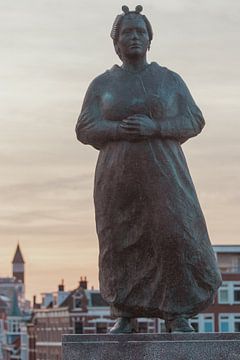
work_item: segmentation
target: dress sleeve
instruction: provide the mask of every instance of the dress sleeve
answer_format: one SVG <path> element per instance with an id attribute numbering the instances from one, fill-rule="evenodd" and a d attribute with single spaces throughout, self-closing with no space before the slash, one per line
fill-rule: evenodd
<path id="1" fill-rule="evenodd" d="M 194 101 L 185 83 L 179 75 L 171 72 L 174 79 L 174 94 L 172 100 L 170 102 L 171 110 L 174 115 L 167 116 L 163 117 L 160 123 L 160 131 L 161 137 L 173 138 L 177 140 L 181 143 L 185 142 L 186 140 L 199 134 L 202 130 L 205 124 L 203 116 L 200 110 Z M 171 98 L 171 95 L 168 97 Z"/>
<path id="2" fill-rule="evenodd" d="M 119 124 L 115 121 L 107 120 L 103 118 L 101 112 L 100 105 L 99 87 L 96 80 L 97 79 L 93 80 L 88 89 L 85 96 L 82 107 L 76 126 L 76 131 L 77 139 L 83 143 L 91 145 L 95 148 L 99 150 L 108 142 L 117 140 L 117 132 Z"/>

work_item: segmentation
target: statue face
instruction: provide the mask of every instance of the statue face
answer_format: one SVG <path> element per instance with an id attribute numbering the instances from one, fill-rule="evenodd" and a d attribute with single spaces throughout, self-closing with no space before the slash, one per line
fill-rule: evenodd
<path id="1" fill-rule="evenodd" d="M 131 16 L 125 16 L 120 27 L 119 36 L 117 46 L 120 52 L 122 57 L 129 58 L 141 57 L 145 55 L 149 45 L 149 37 L 145 22 L 141 17 L 137 15 Z"/>

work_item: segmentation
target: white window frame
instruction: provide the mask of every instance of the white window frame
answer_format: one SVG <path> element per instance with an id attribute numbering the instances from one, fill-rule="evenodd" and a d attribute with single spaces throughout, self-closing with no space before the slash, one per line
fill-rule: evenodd
<path id="1" fill-rule="evenodd" d="M 196 323 L 198 324 L 198 332 L 201 333 L 206 333 L 205 330 L 205 324 L 210 322 L 212 326 L 212 332 L 216 331 L 215 330 L 214 315 L 213 313 L 206 313 L 202 314 L 199 314 L 195 317 L 189 320 L 189 324 Z M 158 332 L 161 333 L 161 324 L 165 323 L 164 322 L 164 320 L 160 319 L 158 319 Z"/>
<path id="2" fill-rule="evenodd" d="M 234 294 L 235 290 L 236 290 L 240 291 L 240 281 L 239 283 L 235 282 L 233 284 L 233 298 L 234 304 L 240 304 L 240 299 L 239 301 L 235 301 L 234 298 Z"/>
<path id="3" fill-rule="evenodd" d="M 220 313 L 219 316 L 219 332 L 221 332 L 221 320 L 226 322 L 227 320 L 229 325 L 229 331 L 227 332 L 235 332 L 235 322 L 239 322 L 240 324 L 240 314 L 232 313 Z M 229 319 L 220 319 L 223 317 L 227 317 Z"/>
<path id="4" fill-rule="evenodd" d="M 240 290 L 240 281 L 225 281 L 221 284 L 223 285 L 218 289 L 218 303 L 221 304 L 227 304 L 231 305 L 236 304 L 240 304 L 240 301 L 235 301 L 234 298 L 234 291 L 235 289 Z M 228 292 L 228 300 L 226 301 L 222 301 L 220 295 L 222 290 L 227 290 Z"/>
<path id="5" fill-rule="evenodd" d="M 73 306 L 74 310 L 81 310 L 82 308 L 82 303 L 83 295 L 80 295 L 78 294 L 73 296 L 74 304 L 74 308 Z M 76 301 L 79 300 L 80 300 L 81 304 L 81 306 L 77 307 L 76 305 Z"/>
<path id="6" fill-rule="evenodd" d="M 201 333 L 206 333 L 205 330 L 205 324 L 207 323 L 211 323 L 212 327 L 212 332 L 216 331 L 215 330 L 214 321 L 214 314 L 212 313 L 206 313 L 202 314 L 199 314 L 195 317 L 192 319 L 190 319 L 190 323 L 197 323 L 198 325 L 198 332 Z"/>
<path id="7" fill-rule="evenodd" d="M 229 304 L 230 302 L 230 283 L 228 282 L 223 282 L 221 286 L 218 290 L 218 303 L 221 304 Z M 223 291 L 227 291 L 227 297 L 228 299 L 226 301 L 222 300 L 221 296 L 221 292 Z"/>

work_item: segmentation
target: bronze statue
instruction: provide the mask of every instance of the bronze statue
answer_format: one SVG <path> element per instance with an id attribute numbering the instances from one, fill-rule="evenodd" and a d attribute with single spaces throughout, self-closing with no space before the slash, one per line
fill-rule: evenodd
<path id="1" fill-rule="evenodd" d="M 134 317 L 159 317 L 165 320 L 167 332 L 187 332 L 194 331 L 187 321 L 212 303 L 215 293 L 221 283 L 221 278 L 210 242 L 205 222 L 181 146 L 183 142 L 199 134 L 204 126 L 204 120 L 201 112 L 195 103 L 185 83 L 178 74 L 154 62 L 149 64 L 146 57 L 153 35 L 152 28 L 146 16 L 141 14 L 142 6 L 137 6 L 135 11 L 129 11 L 128 7 L 123 6 L 123 13 L 116 18 L 111 33 L 115 49 L 122 62 L 122 66 L 115 65 L 92 81 L 86 94 L 76 127 L 77 139 L 83 143 L 91 145 L 100 151 L 96 168 L 94 192 L 96 223 L 100 249 L 99 260 L 100 291 L 103 297 L 111 306 L 112 315 L 119 318 L 110 333 L 129 333 L 135 331 Z"/>

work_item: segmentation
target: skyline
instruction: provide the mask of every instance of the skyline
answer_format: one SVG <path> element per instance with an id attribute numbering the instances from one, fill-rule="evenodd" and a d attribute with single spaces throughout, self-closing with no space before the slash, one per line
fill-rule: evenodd
<path id="1" fill-rule="evenodd" d="M 122 1 L 87 2 L 83 0 L 32 2 L 28 0 L 8 2 L 0 0 L 0 39 L 2 46 L 0 74 L 2 86 L 0 92 L 2 108 L 0 115 L 2 130 L 0 134 L 0 160 L 1 164 L 0 193 L 0 243 L 1 247 L 0 268 L 0 277 L 11 275 L 11 263 L 18 240 L 26 263 L 26 277 L 27 296 L 31 299 L 33 294 L 55 289 L 63 277 L 68 288 L 74 288 L 80 276 L 87 276 L 91 285 L 98 288 L 97 271 L 98 243 L 95 231 L 94 210 L 92 197 L 95 163 L 99 152 L 76 141 L 74 129 L 84 95 L 91 80 L 115 63 L 121 64 L 115 53 L 109 34 L 115 16 L 121 12 Z M 239 92 L 239 37 L 240 3 L 232 0 L 231 5 L 225 0 L 195 3 L 190 0 L 179 1 L 171 0 L 166 3 L 151 0 L 141 2 L 144 12 L 152 24 L 154 36 L 148 61 L 156 61 L 179 73 L 187 83 L 193 96 L 206 118 L 206 127 L 200 135 L 184 144 L 183 148 L 205 217 L 213 244 L 240 244 L 239 203 L 240 158 L 239 125 L 240 106 L 238 96 Z M 132 9 L 138 4 L 134 1 L 127 1 L 127 5 Z"/>

